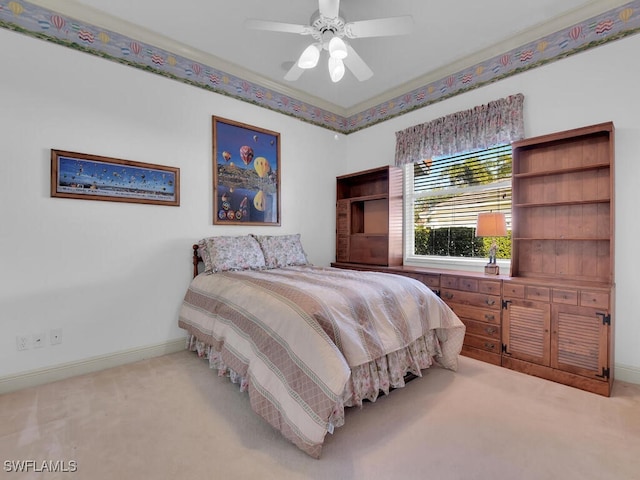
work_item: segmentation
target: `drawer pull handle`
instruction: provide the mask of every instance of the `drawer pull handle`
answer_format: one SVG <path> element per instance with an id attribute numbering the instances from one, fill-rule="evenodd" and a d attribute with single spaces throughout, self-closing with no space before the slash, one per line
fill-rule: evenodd
<path id="1" fill-rule="evenodd" d="M 485 313 L 484 318 L 487 320 L 494 320 L 495 318 L 495 316 L 494 315 L 486 314 Z"/>
<path id="2" fill-rule="evenodd" d="M 491 334 L 490 335 L 495 333 L 496 329 L 495 329 L 491 327 L 487 328 L 485 330 L 487 334 Z"/>
<path id="3" fill-rule="evenodd" d="M 455 296 L 451 293 L 447 292 L 446 294 L 445 292 L 445 298 L 450 299 L 451 299 Z"/>
<path id="4" fill-rule="evenodd" d="M 485 302 L 487 305 L 491 306 L 495 304 L 495 300 L 491 299 L 486 299 Z"/>
<path id="5" fill-rule="evenodd" d="M 492 343 L 485 342 L 487 343 L 484 344 L 485 348 L 493 350 L 494 348 L 495 350 L 495 345 Z"/>

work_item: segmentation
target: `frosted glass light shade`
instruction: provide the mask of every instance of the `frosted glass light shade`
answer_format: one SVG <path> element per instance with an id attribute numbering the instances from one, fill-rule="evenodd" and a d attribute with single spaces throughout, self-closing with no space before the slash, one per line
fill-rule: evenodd
<path id="1" fill-rule="evenodd" d="M 303 69 L 309 69 L 314 68 L 317 64 L 319 60 L 320 54 L 320 50 L 316 44 L 312 44 L 307 47 L 303 52 L 298 61 L 298 66 Z"/>
<path id="2" fill-rule="evenodd" d="M 345 42 L 341 38 L 334 36 L 329 43 L 329 53 L 332 58 L 342 59 L 346 58 L 348 54 Z"/>
<path id="3" fill-rule="evenodd" d="M 330 75 L 332 82 L 336 83 L 341 80 L 345 73 L 345 68 L 344 64 L 342 60 L 334 57 L 330 57 L 328 62 L 328 66 Z"/>

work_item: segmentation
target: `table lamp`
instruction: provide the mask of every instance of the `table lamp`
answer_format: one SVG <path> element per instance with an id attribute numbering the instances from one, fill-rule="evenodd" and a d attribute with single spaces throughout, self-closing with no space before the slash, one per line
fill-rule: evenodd
<path id="1" fill-rule="evenodd" d="M 482 213 L 478 214 L 476 230 L 476 236 L 479 237 L 502 237 L 507 236 L 506 221 L 505 214 L 489 212 L 490 213 Z M 499 273 L 499 268 L 496 262 L 497 244 L 494 238 L 489 251 L 489 262 L 484 268 L 485 274 L 498 275 Z"/>

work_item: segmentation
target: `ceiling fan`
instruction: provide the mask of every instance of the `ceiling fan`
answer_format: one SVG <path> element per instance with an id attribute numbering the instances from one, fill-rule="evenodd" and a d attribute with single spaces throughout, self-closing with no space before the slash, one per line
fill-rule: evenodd
<path id="1" fill-rule="evenodd" d="M 286 74 L 284 78 L 290 81 L 296 81 L 306 69 L 314 68 L 318 63 L 322 50 L 329 51 L 328 68 L 332 82 L 339 82 L 345 72 L 345 67 L 349 69 L 359 81 L 364 81 L 372 77 L 373 72 L 360 56 L 356 52 L 343 38 L 351 39 L 368 37 L 401 35 L 411 33 L 413 24 L 412 16 L 408 15 L 350 22 L 346 22 L 340 15 L 339 8 L 340 0 L 319 0 L 319 9 L 311 17 L 309 25 L 301 25 L 263 20 L 249 19 L 245 21 L 245 26 L 252 29 L 308 35 L 312 36 L 315 41 L 304 50 L 296 62 Z"/>

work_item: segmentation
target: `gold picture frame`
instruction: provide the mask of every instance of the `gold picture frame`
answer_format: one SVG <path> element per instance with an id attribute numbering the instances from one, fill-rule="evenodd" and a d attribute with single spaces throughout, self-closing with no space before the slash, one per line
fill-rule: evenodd
<path id="1" fill-rule="evenodd" d="M 212 116 L 213 136 L 213 223 L 219 225 L 280 225 L 280 133 L 220 117 Z"/>

